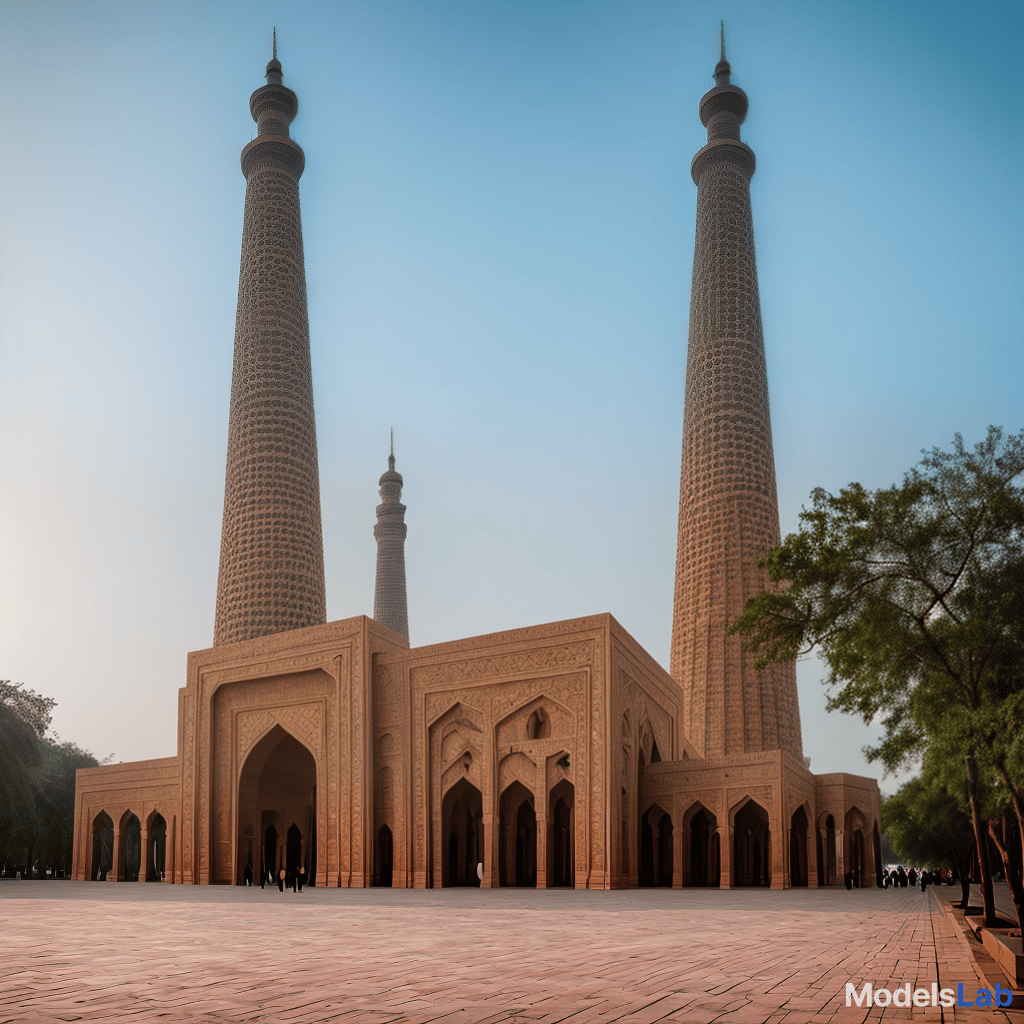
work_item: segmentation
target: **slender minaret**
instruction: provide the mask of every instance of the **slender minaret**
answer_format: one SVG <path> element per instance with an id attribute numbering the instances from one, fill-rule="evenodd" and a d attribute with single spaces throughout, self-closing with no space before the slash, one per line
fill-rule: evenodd
<path id="1" fill-rule="evenodd" d="M 741 615 L 746 600 L 764 585 L 766 577 L 755 563 L 780 538 L 765 355 L 758 290 L 749 184 L 756 165 L 753 151 L 739 139 L 748 104 L 746 93 L 731 83 L 723 32 L 721 58 L 714 71 L 716 85 L 700 100 L 699 115 L 709 140 L 692 161 L 692 176 L 698 190 L 682 452 L 681 490 L 670 672 L 684 690 L 684 727 L 688 740 L 707 758 L 780 748 L 803 758 L 794 663 L 778 665 L 756 672 L 738 637 L 726 637 L 725 625 Z"/>
<path id="2" fill-rule="evenodd" d="M 326 622 L 322 535 L 306 294 L 298 183 L 304 167 L 304 152 L 288 137 L 289 125 L 299 109 L 296 94 L 282 84 L 282 67 L 276 56 L 276 32 L 273 57 L 266 69 L 267 84 L 250 96 L 250 110 L 259 134 L 241 153 L 242 171 L 247 180 L 235 335 L 223 525 L 214 642 L 216 646 Z"/>
<path id="3" fill-rule="evenodd" d="M 377 556 L 374 609 L 373 619 L 409 640 L 404 548 L 407 529 L 404 519 L 406 508 L 401 502 L 403 478 L 395 469 L 394 445 L 392 432 L 388 469 L 379 479 L 381 503 L 376 508 L 377 523 L 374 527 L 374 535 L 378 545 Z"/>

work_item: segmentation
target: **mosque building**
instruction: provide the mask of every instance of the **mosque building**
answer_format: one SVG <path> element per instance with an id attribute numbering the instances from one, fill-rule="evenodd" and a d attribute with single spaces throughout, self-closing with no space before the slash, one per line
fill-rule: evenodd
<path id="1" fill-rule="evenodd" d="M 765 581 L 755 562 L 780 536 L 749 185 L 756 157 L 739 136 L 749 100 L 732 82 L 723 47 L 713 86 L 698 105 L 708 138 L 691 163 L 697 199 L 670 672 L 666 672 L 608 613 L 411 648 L 404 566 L 405 508 L 393 448 L 380 487 L 375 534 L 378 547 L 374 614 L 327 623 L 318 471 L 299 197 L 305 154 L 288 132 L 299 107 L 275 54 L 249 104 L 259 133 L 241 152 L 246 191 L 231 396 L 222 540 L 213 647 L 189 654 L 185 687 L 179 691 L 177 755 L 78 771 L 73 865 L 75 879 L 241 885 L 247 878 L 305 873 L 316 886 L 442 887 L 822 886 L 845 879 L 872 886 L 880 874 L 879 790 L 875 780 L 843 773 L 812 775 L 803 758 L 794 663 L 754 671 L 751 656 L 724 629 Z"/>

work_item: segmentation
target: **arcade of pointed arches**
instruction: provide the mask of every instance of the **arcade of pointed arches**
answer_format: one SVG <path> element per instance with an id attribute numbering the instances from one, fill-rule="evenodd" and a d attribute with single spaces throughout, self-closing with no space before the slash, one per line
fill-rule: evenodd
<path id="1" fill-rule="evenodd" d="M 156 808 L 150 811 L 143 822 L 130 806 L 116 820 L 103 808 L 93 816 L 88 839 L 87 861 L 90 865 L 89 879 L 97 881 L 162 882 L 173 874 L 172 853 L 176 816 L 165 808 Z"/>
<path id="2" fill-rule="evenodd" d="M 577 874 L 575 755 L 575 715 L 543 694 L 502 719 L 494 729 L 497 785 L 485 786 L 483 772 L 484 716 L 458 701 L 427 730 L 439 770 L 433 786 L 432 862 L 427 881 L 436 887 L 479 886 L 486 872 L 501 887 L 575 887 Z M 750 793 L 735 802 L 722 822 L 712 799 L 693 799 L 681 814 L 676 800 L 636 799 L 632 815 L 626 785 L 638 794 L 645 766 L 662 760 L 649 719 L 640 730 L 636 759 L 632 755 L 629 713 L 623 717 L 622 842 L 620 884 L 647 887 L 719 887 L 772 886 L 774 852 L 784 852 L 789 886 L 872 885 L 881 860 L 878 824 L 854 805 L 841 815 L 825 810 L 814 820 L 810 801 L 804 798 L 791 812 L 782 838 L 775 834 L 768 810 Z M 317 867 L 317 762 L 310 749 L 277 723 L 250 748 L 238 773 L 235 884 L 303 874 L 313 883 Z M 103 807 L 92 816 L 87 861 L 90 880 L 159 881 L 172 879 L 176 814 L 157 805 L 143 819 L 129 806 L 115 818 Z M 373 835 L 373 886 L 392 886 L 394 878 L 395 824 L 393 820 L 391 768 L 381 768 L 385 817 Z M 494 813 L 485 819 L 485 793 L 494 793 Z M 493 821 L 494 836 L 486 837 L 485 820 Z"/>

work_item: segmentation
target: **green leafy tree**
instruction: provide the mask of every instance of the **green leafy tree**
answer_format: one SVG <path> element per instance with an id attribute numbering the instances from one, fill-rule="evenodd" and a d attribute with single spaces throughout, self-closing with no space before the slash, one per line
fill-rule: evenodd
<path id="1" fill-rule="evenodd" d="M 975 845 L 971 818 L 964 805 L 964 798 L 950 793 L 940 776 L 926 767 L 923 775 L 907 782 L 882 804 L 882 823 L 890 843 L 900 860 L 932 867 L 947 864 L 955 866 L 962 887 L 962 905 L 965 909 L 969 904 L 971 866 Z"/>
<path id="2" fill-rule="evenodd" d="M 73 743 L 60 741 L 56 736 L 46 737 L 55 701 L 25 688 L 23 684 L 0 680 L 0 852 L 4 871 L 23 869 L 28 877 L 38 863 L 40 877 L 46 877 L 46 868 L 50 869 L 52 877 L 66 876 L 72 858 L 76 769 L 98 765 L 96 758 Z"/>
<path id="3" fill-rule="evenodd" d="M 891 770 L 916 762 L 926 750 L 936 759 L 975 759 L 979 766 L 971 798 L 991 814 L 993 802 L 1012 803 L 1018 828 L 1024 830 L 1024 487 L 1024 432 L 1004 438 L 1000 428 L 990 426 L 986 439 L 968 451 L 957 434 L 951 452 L 933 448 L 899 485 L 873 492 L 854 482 L 835 496 L 821 489 L 813 491 L 811 509 L 801 512 L 801 528 L 760 561 L 772 584 L 747 602 L 742 617 L 730 626 L 758 656 L 758 668 L 817 649 L 829 668 L 830 708 L 855 713 L 884 727 L 881 742 L 866 753 Z M 1024 918 L 1024 889 L 1013 884 L 1020 871 L 1006 871 L 1019 917 Z M 981 857 L 987 849 L 983 827 L 976 823 L 975 838 Z M 999 853 L 1013 856 L 1004 834 Z M 989 898 L 986 917 L 995 917 Z M 983 788 L 986 777 L 999 786 Z"/>
<path id="4" fill-rule="evenodd" d="M 23 843 L 25 824 L 34 820 L 36 812 L 37 772 L 43 761 L 41 742 L 30 725 L 4 703 L 0 703 L 0 848 L 3 854 L 3 865 L 13 862 Z"/>

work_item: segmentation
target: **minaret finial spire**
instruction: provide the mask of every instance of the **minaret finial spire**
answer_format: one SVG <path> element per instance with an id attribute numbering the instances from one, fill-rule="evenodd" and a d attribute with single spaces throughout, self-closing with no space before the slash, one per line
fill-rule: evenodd
<path id="1" fill-rule="evenodd" d="M 390 433 L 390 455 L 392 459 L 394 456 L 394 432 L 392 426 Z"/>
<path id="2" fill-rule="evenodd" d="M 724 27 L 724 19 L 720 23 L 720 60 L 726 61 Z M 275 54 L 276 56 L 276 49 Z"/>
<path id="3" fill-rule="evenodd" d="M 272 57 L 276 61 L 277 57 L 276 26 L 273 29 Z M 723 43 L 723 56 L 724 54 L 724 41 Z"/>

